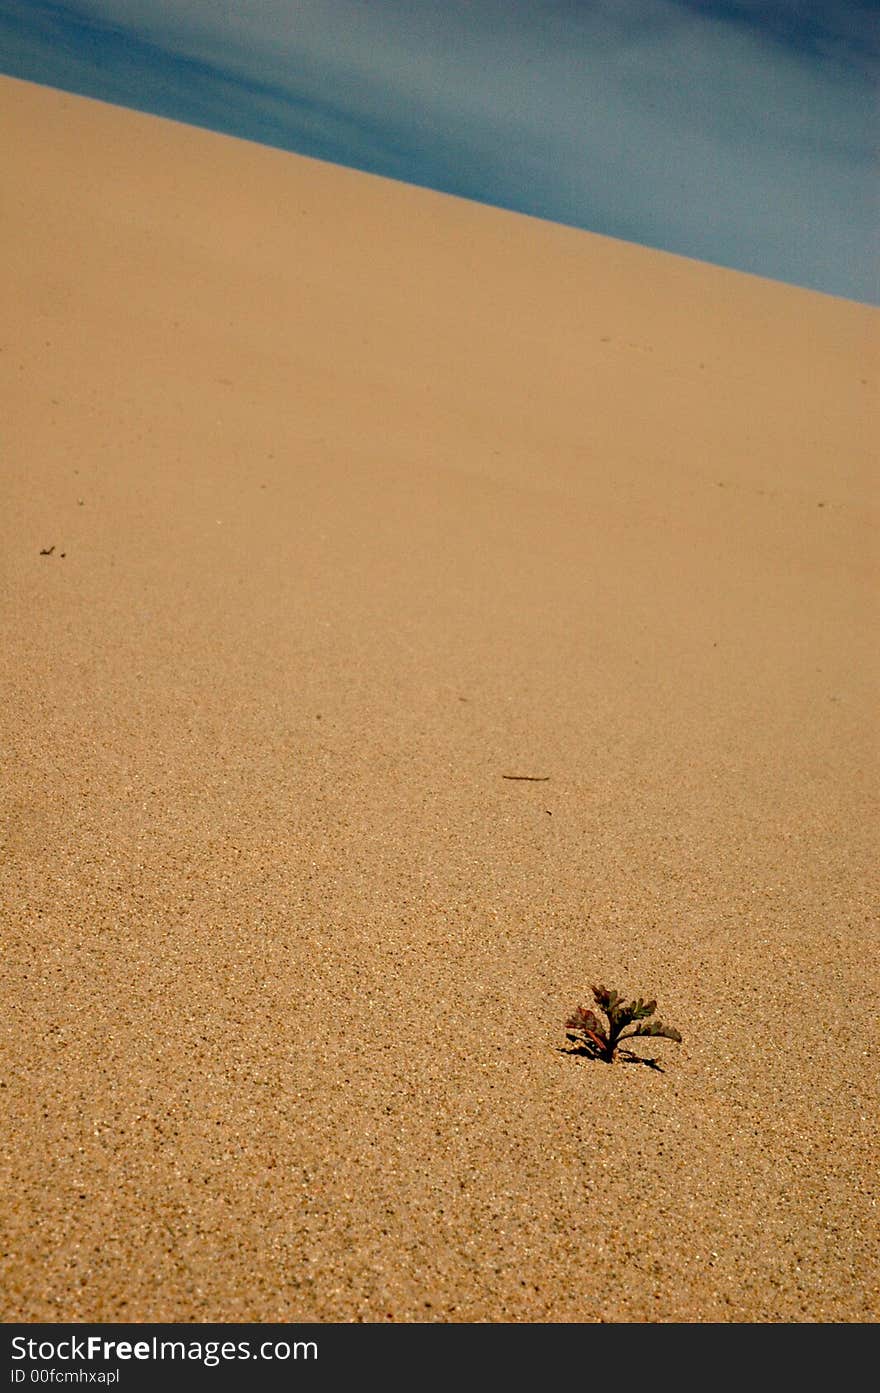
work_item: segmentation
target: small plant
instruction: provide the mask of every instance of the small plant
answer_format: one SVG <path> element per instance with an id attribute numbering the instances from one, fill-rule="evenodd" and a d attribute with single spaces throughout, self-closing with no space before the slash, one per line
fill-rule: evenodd
<path id="1" fill-rule="evenodd" d="M 642 998 L 626 1003 L 618 993 L 601 986 L 592 986 L 594 1000 L 607 1019 L 607 1026 L 601 1023 L 593 1010 L 580 1006 L 565 1024 L 571 1040 L 583 1037 L 580 1042 L 592 1055 L 612 1064 L 621 1042 L 637 1037 L 660 1037 L 681 1043 L 683 1037 L 677 1030 L 658 1021 L 635 1024 L 633 1029 L 625 1029 L 634 1023 L 643 1022 L 655 1012 L 657 1003 L 653 1000 L 645 1002 Z"/>

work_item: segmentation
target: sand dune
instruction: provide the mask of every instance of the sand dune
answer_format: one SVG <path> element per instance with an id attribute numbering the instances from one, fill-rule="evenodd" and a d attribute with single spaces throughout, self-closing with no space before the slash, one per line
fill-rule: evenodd
<path id="1" fill-rule="evenodd" d="M 876 315 L 866 307 L 675 258 L 4 79 L 2 401 L 3 1065 L 4 1320 L 870 1321 L 878 1315 L 876 881 L 877 700 Z M 643 1042 L 664 1072 L 566 1055 L 563 1022 L 594 981 L 653 996 L 684 1044 Z"/>

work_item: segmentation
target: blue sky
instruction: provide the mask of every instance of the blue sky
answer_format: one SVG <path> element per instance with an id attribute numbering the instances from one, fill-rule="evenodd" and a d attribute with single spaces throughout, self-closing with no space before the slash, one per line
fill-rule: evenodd
<path id="1" fill-rule="evenodd" d="M 876 0 L 412 0 L 73 0 L 69 3 L 0 0 L 0 71 L 385 175 L 857 300 L 878 303 L 878 10 Z"/>

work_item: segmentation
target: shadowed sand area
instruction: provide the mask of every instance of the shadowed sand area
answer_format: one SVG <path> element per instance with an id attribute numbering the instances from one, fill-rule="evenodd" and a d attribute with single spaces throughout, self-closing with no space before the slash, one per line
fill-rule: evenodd
<path id="1" fill-rule="evenodd" d="M 4 1304 L 5 1320 L 871 1321 L 878 1317 L 876 860 L 877 520 L 871 497 L 877 433 L 875 313 L 863 306 L 670 257 L 4 78 L 3 255 L 8 293 L 2 333 L 2 953 Z M 566 1055 L 563 1021 L 594 981 L 654 997 L 685 1043 L 643 1041 L 665 1072 Z"/>

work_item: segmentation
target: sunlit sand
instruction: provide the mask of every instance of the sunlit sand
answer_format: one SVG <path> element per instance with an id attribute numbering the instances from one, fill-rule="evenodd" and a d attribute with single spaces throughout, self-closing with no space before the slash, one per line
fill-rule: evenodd
<path id="1" fill-rule="evenodd" d="M 3 78 L 3 256 L 7 293 L 2 336 L 3 921 L 4 1319 L 34 1321 L 868 1321 L 878 1316 L 876 943 L 877 587 L 875 312 L 860 307 Z M 564 1022 L 595 982 L 655 999 L 684 1042 L 641 1041 L 658 1070 L 567 1054 Z"/>

